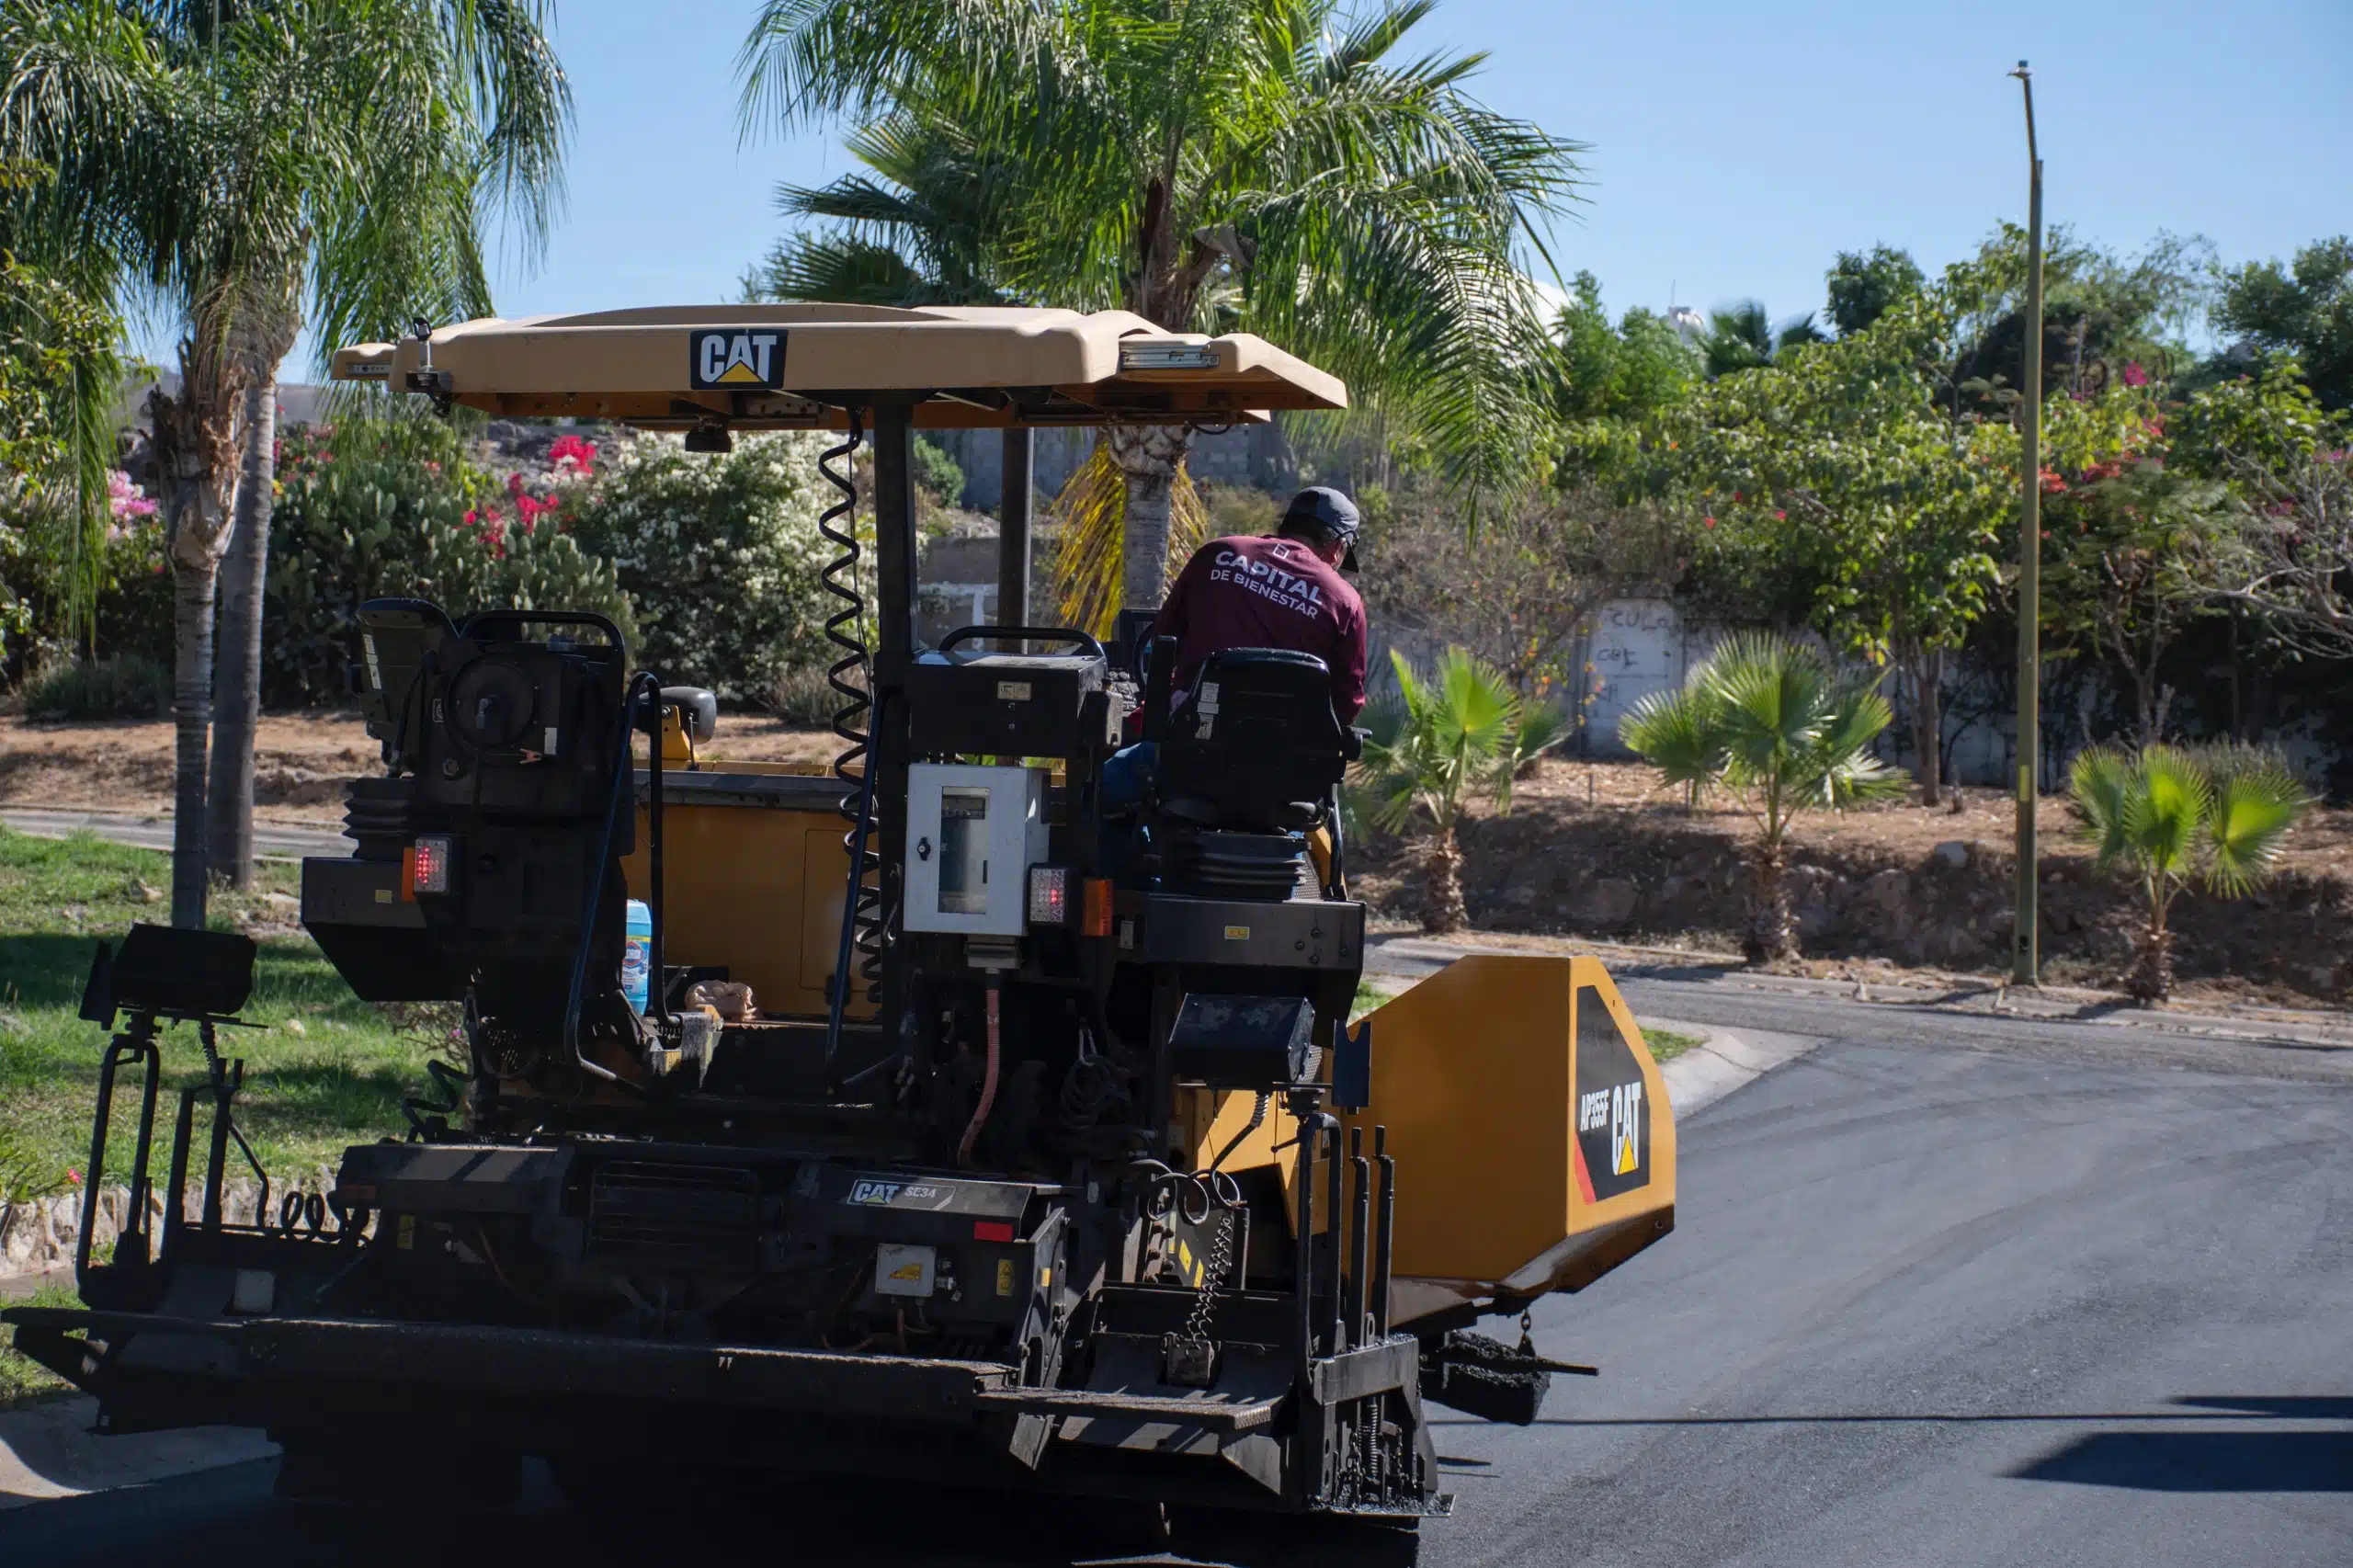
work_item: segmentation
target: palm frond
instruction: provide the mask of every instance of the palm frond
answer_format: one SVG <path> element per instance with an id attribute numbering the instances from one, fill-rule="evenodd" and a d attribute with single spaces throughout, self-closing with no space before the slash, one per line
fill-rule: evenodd
<path id="1" fill-rule="evenodd" d="M 1063 624 L 1108 637 L 1122 604 L 1122 561 L 1127 482 L 1107 442 L 1098 441 L 1087 460 L 1074 471 L 1053 504 L 1053 515 L 1059 533 L 1053 562 L 1053 585 Z M 1180 460 L 1172 496 L 1165 572 L 1171 581 L 1206 540 L 1210 520 L 1207 506 Z"/>
<path id="2" fill-rule="evenodd" d="M 2132 853 L 2154 875 L 2163 880 L 2180 881 L 2190 869 L 2211 799 L 2211 785 L 2197 760 L 2180 748 L 2160 745 L 2145 747 L 2135 761 L 2133 784 L 2124 801 L 2122 828 Z"/>
<path id="3" fill-rule="evenodd" d="M 2078 753 L 2071 767 L 2069 790 L 2078 839 L 2093 850 L 2097 868 L 2106 870 L 2131 853 L 2126 824 L 2126 804 L 2135 786 L 2135 769 L 2129 755 L 2109 746 L 2094 746 Z"/>
<path id="4" fill-rule="evenodd" d="M 2270 877 L 2289 833 L 2312 801 L 2292 771 L 2277 754 L 2248 747 L 2215 747 L 2197 756 L 2211 782 L 2207 824 L 2206 881 L 2217 890 L 2232 896 L 2240 896 Z"/>
<path id="5" fill-rule="evenodd" d="M 1667 782 L 1696 790 L 1711 786 L 1723 767 L 1724 752 L 1716 720 L 1717 699 L 1703 685 L 1688 684 L 1677 689 L 1654 691 L 1642 698 L 1620 720 L 1619 733 L 1620 742 L 1661 771 Z"/>

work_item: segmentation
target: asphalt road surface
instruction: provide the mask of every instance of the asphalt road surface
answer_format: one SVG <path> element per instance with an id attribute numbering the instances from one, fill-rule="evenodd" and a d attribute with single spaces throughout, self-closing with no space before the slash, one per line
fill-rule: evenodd
<path id="1" fill-rule="evenodd" d="M 1549 1355 L 1602 1365 L 1599 1381 L 1561 1380 L 1538 1426 L 1504 1429 L 1436 1411 L 1458 1514 L 1425 1531 L 1424 1564 L 1803 1564 L 2331 1565 L 2353 1563 L 2353 1085 L 2279 1077 L 2342 1077 L 2336 1059 L 2202 1042 L 2188 1048 L 2133 1030 L 1831 1008 L 1799 1013 L 1681 984 L 1636 999 L 1646 1011 L 1704 1021 L 1741 1006 L 1751 1027 L 1856 1028 L 1684 1124 L 1678 1233 L 1575 1300 L 1556 1298 L 1537 1313 L 1537 1341 Z M 272 1504 L 263 1464 L 0 1514 L 0 1561 L 40 1564 L 566 1563 L 857 1562 L 880 1568 L 1071 1562 L 1071 1550 L 1036 1542 L 1042 1506 L 905 1494 L 804 1494 L 679 1526 L 619 1525 L 567 1514 L 542 1485 L 521 1512 L 470 1521 L 453 1507 L 464 1478 L 395 1516 L 361 1518 Z M 1310 1561 L 1298 1537 L 1272 1532 L 1177 1540 L 1184 1559 L 1256 1564 Z M 616 1490 L 638 1483 L 629 1461 L 615 1461 Z M 2170 1065 L 2186 1049 L 2212 1072 Z"/>

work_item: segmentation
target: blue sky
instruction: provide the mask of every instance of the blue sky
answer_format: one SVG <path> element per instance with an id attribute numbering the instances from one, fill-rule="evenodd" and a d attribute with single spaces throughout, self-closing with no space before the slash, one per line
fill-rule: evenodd
<path id="1" fill-rule="evenodd" d="M 2018 85 L 2005 74 L 2021 55 L 2034 64 L 2050 217 L 2100 243 L 2133 251 L 2161 230 L 2209 235 L 2227 261 L 2286 255 L 2315 236 L 2353 229 L 2353 102 L 2341 75 L 2353 55 L 2353 0 L 1990 0 L 1936 6 L 1923 0 L 1548 4 L 1534 0 L 1446 0 L 1415 36 L 1429 47 L 1491 51 L 1473 89 L 1494 107 L 1589 144 L 1587 202 L 1556 232 L 1553 253 L 1564 273 L 1593 270 L 1611 309 L 1762 298 L 1777 317 L 1820 306 L 1823 275 L 1839 249 L 1895 243 L 1931 267 L 1967 253 L 2001 219 L 2025 220 L 2025 160 Z M 754 7 L 747 0 L 559 0 L 556 34 L 580 110 L 567 213 L 535 270 L 508 256 L 495 279 L 504 315 L 733 298 L 741 274 L 779 232 L 770 199 L 779 178 L 816 184 L 847 166 L 831 134 L 770 135 L 739 149 L 733 62 Z"/>

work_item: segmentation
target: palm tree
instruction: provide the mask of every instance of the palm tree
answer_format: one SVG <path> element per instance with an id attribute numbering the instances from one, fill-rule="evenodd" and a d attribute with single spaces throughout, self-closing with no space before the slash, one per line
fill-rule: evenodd
<path id="1" fill-rule="evenodd" d="M 1620 736 L 1627 745 L 1692 792 L 1722 788 L 1753 817 L 1757 833 L 1752 851 L 1755 882 L 1744 949 L 1751 963 L 1795 956 L 1797 949 L 1784 880 L 1787 835 L 1797 820 L 1811 809 L 1842 810 L 1869 800 L 1904 795 L 1908 786 L 1904 775 L 1880 763 L 1868 749 L 1893 718 L 1871 676 L 1840 670 L 1814 648 L 1772 635 L 1741 634 L 1729 639 L 1688 676 L 1681 689 L 1645 697 L 1621 722 Z"/>
<path id="2" fill-rule="evenodd" d="M 852 145 L 883 184 L 857 176 L 817 193 L 785 193 L 788 210 L 832 219 L 837 252 L 886 250 L 906 260 L 905 274 L 960 288 L 977 280 L 1006 298 L 1085 309 L 1124 308 L 1169 331 L 1252 329 L 1338 372 L 1392 421 L 1421 435 L 1465 483 L 1507 488 L 1520 480 L 1542 424 L 1543 319 L 1513 254 L 1572 195 L 1577 146 L 1483 108 L 1463 89 L 1481 55 L 1392 58 L 1437 0 L 1408 0 L 1351 21 L 1334 0 L 916 0 L 883 6 L 855 0 L 766 0 L 740 57 L 745 126 L 848 116 L 869 126 Z M 1160 601 L 1187 431 L 1136 426 L 1106 432 L 1100 450 L 1120 479 L 1122 602 L 1149 609 Z M 927 159 L 937 154 L 975 172 L 943 233 Z"/>
<path id="3" fill-rule="evenodd" d="M 490 310 L 482 242 L 485 218 L 500 213 L 535 237 L 558 197 L 569 91 L 540 27 L 540 0 L 14 0 L 0 26 L 0 157 L 25 157 L 56 168 L 52 219 L 119 269 L 125 288 L 180 319 L 179 391 L 152 400 L 154 451 L 176 580 L 175 923 L 201 924 L 206 889 L 207 748 L 214 699 L 213 617 L 222 563 L 243 535 L 223 617 L 222 724 L 210 792 L 223 798 L 219 869 L 249 876 L 253 727 L 257 699 L 261 571 L 267 556 L 276 371 L 307 320 L 326 345 L 394 334 L 417 316 L 445 321 Z"/>
<path id="4" fill-rule="evenodd" d="M 2241 896 L 2271 876 L 2284 839 L 2311 801 L 2279 757 L 2253 748 L 2227 745 L 2193 749 L 2149 744 L 2136 753 L 2103 746 L 2079 753 L 2070 772 L 2070 795 L 2079 838 L 2092 848 L 2100 870 L 2121 867 L 2139 882 L 2146 912 L 2127 990 L 2142 1005 L 2153 1005 L 2169 996 L 2173 977 L 2169 914 L 2176 898 L 2194 880 L 2223 896 Z"/>
<path id="5" fill-rule="evenodd" d="M 1750 298 L 1712 312 L 1704 348 L 1707 373 L 1710 380 L 1773 363 L 1781 350 L 1796 346 L 1827 342 L 1812 312 L 1789 319 L 1775 328 L 1762 301 Z"/>
<path id="6" fill-rule="evenodd" d="M 1358 770 L 1358 787 L 1371 792 L 1371 819 L 1386 831 L 1404 834 L 1420 825 L 1427 838 L 1422 926 L 1433 934 L 1460 930 L 1467 922 L 1461 879 L 1461 856 L 1457 826 L 1474 799 L 1484 798 L 1500 812 L 1509 809 L 1513 781 L 1519 769 L 1565 737 L 1566 728 L 1554 710 L 1527 711 L 1503 674 L 1459 646 L 1448 648 L 1428 677 L 1420 676 L 1400 653 L 1391 653 L 1398 690 L 1368 710 L 1370 733 Z"/>

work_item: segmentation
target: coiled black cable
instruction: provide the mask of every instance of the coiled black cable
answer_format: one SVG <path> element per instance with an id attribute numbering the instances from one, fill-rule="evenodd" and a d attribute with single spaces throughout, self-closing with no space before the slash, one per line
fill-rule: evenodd
<path id="1" fill-rule="evenodd" d="M 852 408 L 844 442 L 820 455 L 819 472 L 842 493 L 841 501 L 820 515 L 818 530 L 843 551 L 820 571 L 822 585 L 843 604 L 825 622 L 825 636 L 842 653 L 827 669 L 828 684 L 842 700 L 830 723 L 834 733 L 847 744 L 835 758 L 834 772 L 846 790 L 838 808 L 850 827 L 843 842 L 854 859 L 851 904 L 846 915 L 870 1000 L 880 1001 L 880 963 L 882 937 L 880 882 L 881 855 L 859 831 L 864 817 L 862 773 L 870 763 L 871 734 L 862 722 L 872 708 L 872 671 L 862 631 L 867 604 L 858 586 L 857 571 L 861 557 L 853 515 L 857 494 L 854 479 L 835 471 L 835 462 L 853 457 L 862 439 L 862 415 Z M 837 972 L 834 985 L 846 995 L 850 976 Z M 862 777 L 851 775 L 854 763 Z"/>

